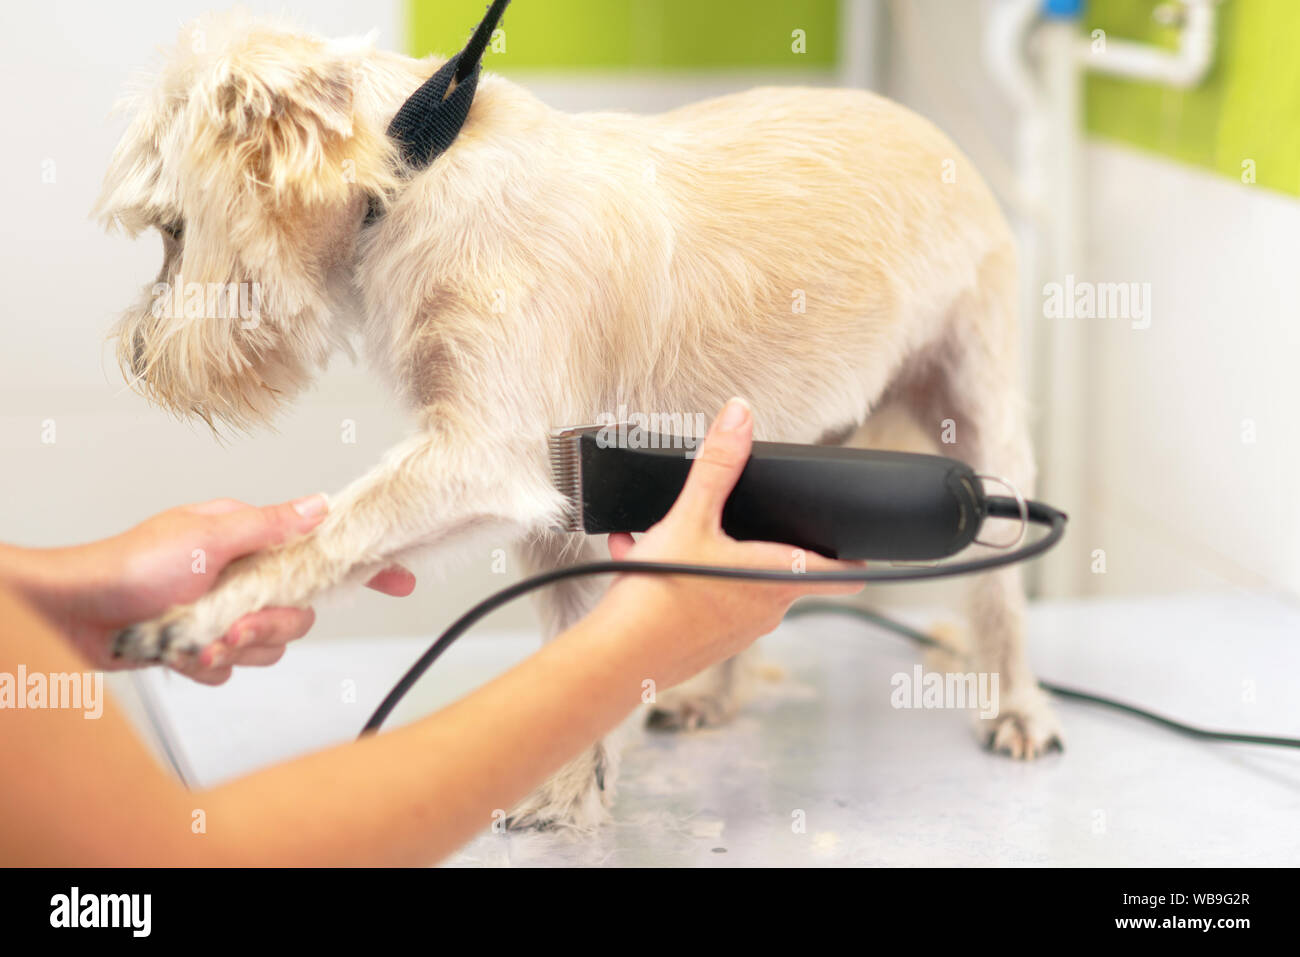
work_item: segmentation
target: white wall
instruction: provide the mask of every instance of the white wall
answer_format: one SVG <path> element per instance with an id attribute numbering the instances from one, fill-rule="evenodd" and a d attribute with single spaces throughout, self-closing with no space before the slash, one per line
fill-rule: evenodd
<path id="1" fill-rule="evenodd" d="M 1300 506 L 1295 479 L 1300 462 L 1295 419 L 1300 406 L 1300 272 L 1297 266 L 1300 200 L 1118 146 L 1096 143 L 1087 150 L 1087 270 L 1096 281 L 1140 281 L 1152 284 L 1151 328 L 1137 331 L 1124 322 L 1092 320 L 1094 384 L 1088 409 L 1090 432 L 1083 443 L 1090 507 L 1099 520 L 1093 547 L 1107 550 L 1107 574 L 1094 577 L 1094 593 L 1137 592 L 1232 586 L 1300 594 Z"/>
<path id="2" fill-rule="evenodd" d="M 1044 497 L 1080 518 L 1052 560 L 1065 565 L 1074 594 L 1165 592 L 1239 587 L 1300 597 L 1300 499 L 1293 497 L 1291 476 L 1300 471 L 1300 446 L 1292 420 L 1300 401 L 1300 272 L 1295 265 L 1300 223 L 1300 200 L 1117 145 L 1092 142 L 1082 156 L 1084 230 L 1073 274 L 1081 281 L 1150 283 L 1153 303 L 1152 327 L 1136 331 L 1124 320 L 1060 320 L 1043 318 L 1041 288 L 1027 289 L 1026 336 L 1040 335 L 1048 322 L 1082 323 L 1075 360 L 1084 369 L 1086 386 L 1075 411 L 1086 425 L 1071 430 L 1055 461 L 1045 461 Z M 983 61 L 982 44 L 987 12 L 995 1 L 895 0 L 889 4 L 889 60 L 885 92 L 931 118 L 967 152 L 1005 202 L 1012 177 L 1014 117 Z M 1051 476 L 1065 472 L 1077 494 L 1056 498 Z M 1104 549 L 1106 573 L 1092 574 L 1093 552 Z M 1255 442 L 1242 442 L 1247 419 L 1255 422 Z M 1039 421 L 1045 431 L 1058 427 L 1054 421 Z"/>

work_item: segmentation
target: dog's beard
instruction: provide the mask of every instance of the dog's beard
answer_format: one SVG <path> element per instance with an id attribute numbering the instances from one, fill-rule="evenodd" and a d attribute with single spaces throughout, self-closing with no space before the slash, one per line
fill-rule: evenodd
<path id="1" fill-rule="evenodd" d="M 118 360 L 130 385 L 154 403 L 178 415 L 200 419 L 216 431 L 219 425 L 241 432 L 269 421 L 282 403 L 302 389 L 316 367 L 323 365 L 328 349 L 289 341 L 276 321 L 247 307 L 256 300 L 247 292 L 240 306 L 238 284 L 224 284 L 235 293 L 231 311 L 199 312 L 197 305 L 200 291 L 208 295 L 203 301 L 223 301 L 204 284 L 157 284 L 148 291 L 147 301 L 126 313 L 116 328 Z"/>

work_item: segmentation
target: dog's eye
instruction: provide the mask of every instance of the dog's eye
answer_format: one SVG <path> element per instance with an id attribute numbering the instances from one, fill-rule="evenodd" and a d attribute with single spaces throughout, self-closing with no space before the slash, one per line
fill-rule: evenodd
<path id="1" fill-rule="evenodd" d="M 177 220 L 177 221 L 159 226 L 160 230 L 174 241 L 180 241 L 182 237 L 184 228 L 183 220 Z"/>

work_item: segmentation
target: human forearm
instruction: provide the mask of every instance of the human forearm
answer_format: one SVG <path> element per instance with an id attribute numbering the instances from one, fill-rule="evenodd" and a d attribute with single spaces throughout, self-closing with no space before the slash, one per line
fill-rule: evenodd
<path id="1" fill-rule="evenodd" d="M 622 721 L 640 701 L 642 682 L 653 674 L 645 650 L 658 638 L 651 622 L 626 620 L 627 603 L 603 606 L 529 659 L 458 702 L 413 724 L 240 779 L 202 796 L 211 835 L 226 835 L 225 848 L 233 861 L 308 864 L 427 864 L 447 855 L 510 808 L 555 769 Z"/>
<path id="2" fill-rule="evenodd" d="M 113 570 L 112 564 L 97 560 L 93 546 L 76 546 L 52 548 L 29 548 L 0 543 L 0 583 L 25 600 L 60 626 L 78 617 L 93 597 L 111 591 Z"/>
<path id="3" fill-rule="evenodd" d="M 0 793 L 0 858 L 31 863 L 74 861 L 85 865 L 240 863 L 307 864 L 430 863 L 452 851 L 577 753 L 619 723 L 639 703 L 647 679 L 660 691 L 738 653 L 777 623 L 792 599 L 804 594 L 846 593 L 857 586 L 743 583 L 635 575 L 618 578 L 593 612 L 534 656 L 454 705 L 411 725 L 272 768 L 205 792 L 187 792 L 159 768 L 118 711 L 107 705 L 100 720 L 86 723 L 71 710 L 0 712 L 0 766 L 23 769 Z M 629 535 L 610 536 L 610 554 L 619 559 L 780 568 L 791 563 L 790 546 L 732 541 L 721 530 L 722 508 L 748 458 L 752 424 L 742 403 L 731 403 L 701 447 L 684 489 L 669 515 L 634 544 Z M 85 666 L 49 626 L 0 591 L 0 668 L 74 672 Z M 185 540 L 224 505 L 220 502 L 166 513 L 129 534 Z M 124 552 L 155 556 L 151 573 L 137 573 L 143 582 L 167 574 L 174 551 L 132 547 Z M 850 567 L 813 555 L 797 554 L 809 570 Z M 236 514 L 264 524 L 265 515 Z M 191 828 L 200 810 L 205 828 Z"/>
<path id="4" fill-rule="evenodd" d="M 652 669 L 646 651 L 660 635 L 633 609 L 603 606 L 529 659 L 453 705 L 402 728 L 310 755 L 205 791 L 187 792 L 160 770 L 116 707 L 106 706 L 100 720 L 88 722 L 69 711 L 1 711 L 0 760 L 25 770 L 0 795 L 2 817 L 27 824 L 10 832 L 1 827 L 0 854 L 14 862 L 113 865 L 279 864 L 283 865 L 430 864 L 454 850 L 571 757 L 619 723 L 638 703 L 642 681 Z M 12 632 L 0 644 L 0 670 L 15 671 L 21 662 L 31 671 L 74 672 L 85 666 L 35 617 L 0 591 L 0 613 Z"/>

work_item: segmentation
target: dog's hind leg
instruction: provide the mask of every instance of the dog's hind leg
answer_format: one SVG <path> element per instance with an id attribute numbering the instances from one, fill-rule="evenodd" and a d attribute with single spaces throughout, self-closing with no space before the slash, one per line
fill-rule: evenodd
<path id="1" fill-rule="evenodd" d="M 730 722 L 755 693 L 763 667 L 762 653 L 755 644 L 729 659 L 708 668 L 680 684 L 657 693 L 647 715 L 647 727 L 657 731 L 686 732 L 723 725 Z M 856 430 L 852 426 L 832 426 L 818 439 L 818 444 L 831 445 L 839 444 Z"/>
<path id="2" fill-rule="evenodd" d="M 619 755 L 616 734 L 598 742 L 573 759 L 513 808 L 506 819 L 510 828 L 536 827 L 542 829 L 557 827 L 591 828 L 601 823 L 613 798 Z M 587 576 L 561 581 L 536 593 L 535 603 L 539 611 L 545 640 L 550 640 L 586 616 L 598 601 L 609 583 L 609 576 Z M 517 551 L 528 575 L 562 566 L 601 560 L 601 541 L 584 535 L 546 532 L 532 537 L 519 545 Z"/>
<path id="3" fill-rule="evenodd" d="M 647 726 L 658 731 L 689 731 L 724 724 L 731 720 L 750 697 L 758 667 L 759 652 L 754 646 L 737 655 L 705 670 L 678 685 L 657 694 L 647 717 Z"/>
<path id="4" fill-rule="evenodd" d="M 707 669 L 676 686 L 659 692 L 651 703 L 646 726 L 657 731 L 679 731 L 686 732 L 723 725 L 729 722 L 753 696 L 760 683 L 759 678 L 764 668 L 761 650 L 756 644 L 729 659 Z M 833 426 L 822 434 L 817 444 L 838 445 L 857 431 L 853 426 Z"/>
<path id="5" fill-rule="evenodd" d="M 1014 257 L 1009 248 L 989 256 L 982 264 L 975 285 L 954 304 L 945 336 L 915 359 L 894 390 L 926 433 L 941 439 L 940 451 L 966 461 L 978 472 L 1005 478 L 1026 497 L 1032 497 L 1035 471 L 1026 412 L 1017 383 L 1020 379 Z M 980 737 L 990 749 L 1027 760 L 1061 745 L 1060 726 L 1028 663 L 1024 619 L 1026 602 L 1020 568 L 1013 566 L 975 577 L 968 583 L 972 669 L 998 677 L 998 714 L 978 721 Z M 1009 537 L 1006 528 L 986 529 L 982 537 Z M 989 489 L 994 494 L 1006 494 L 1004 489 Z"/>

